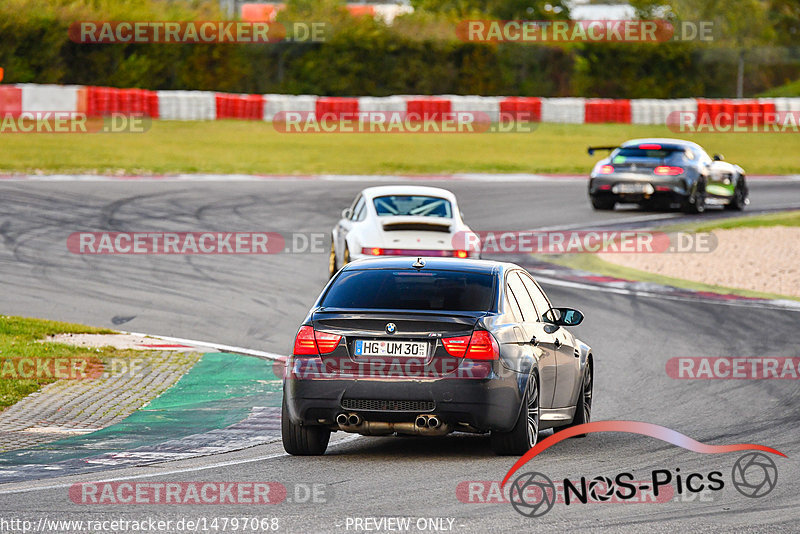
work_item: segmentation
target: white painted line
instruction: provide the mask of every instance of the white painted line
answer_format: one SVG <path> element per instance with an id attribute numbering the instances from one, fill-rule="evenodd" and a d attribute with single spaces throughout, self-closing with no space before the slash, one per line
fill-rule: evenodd
<path id="1" fill-rule="evenodd" d="M 124 481 L 172 475 L 218 468 L 257 462 L 290 456 L 288 453 L 283 452 L 259 457 L 236 460 L 232 460 L 199 466 L 189 467 L 122 477 L 108 478 L 92 481 L 94 483 L 102 483 Z M 27 488 L 4 490 L 0 490 L 0 495 L 16 494 L 57 489 L 68 488 L 81 482 L 74 482 L 57 484 Z M 333 447 L 353 441 L 362 437 L 361 435 L 354 434 L 331 443 L 329 447 Z M 76 476 L 74 473 L 66 476 Z"/>
<path id="2" fill-rule="evenodd" d="M 578 223 L 566 225 L 560 225 L 536 228 L 528 231 L 534 232 L 549 231 L 558 231 L 576 229 L 592 229 L 600 227 L 611 226 L 619 224 L 643 222 L 672 219 L 684 216 L 684 214 L 678 213 L 669 213 L 665 214 L 649 215 L 636 216 L 625 218 L 612 219 L 604 221 L 600 221 L 589 223 Z"/>
<path id="3" fill-rule="evenodd" d="M 222 352 L 228 352 L 242 354 L 270 360 L 284 360 L 286 356 L 273 353 L 240 347 L 195 340 L 151 334 L 128 332 L 123 332 L 125 334 L 148 337 L 202 348 L 213 349 Z"/>
<path id="4" fill-rule="evenodd" d="M 687 302 L 697 302 L 727 306 L 746 307 L 765 309 L 783 309 L 800 312 L 800 302 L 788 300 L 762 301 L 734 300 L 716 300 L 650 292 L 641 290 L 634 290 L 562 280 L 538 275 L 534 272 L 532 274 L 536 280 L 549 285 L 624 295 Z"/>

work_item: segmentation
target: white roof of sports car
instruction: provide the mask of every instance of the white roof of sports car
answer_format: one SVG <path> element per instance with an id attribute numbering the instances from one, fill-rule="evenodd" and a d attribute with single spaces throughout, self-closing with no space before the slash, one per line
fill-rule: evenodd
<path id="1" fill-rule="evenodd" d="M 424 186 L 399 186 L 392 185 L 388 186 L 380 186 L 365 188 L 362 193 L 366 199 L 373 199 L 381 196 L 392 195 L 407 195 L 412 196 L 416 195 L 423 196 L 432 196 L 446 199 L 455 204 L 456 200 L 455 195 L 446 189 Z"/>

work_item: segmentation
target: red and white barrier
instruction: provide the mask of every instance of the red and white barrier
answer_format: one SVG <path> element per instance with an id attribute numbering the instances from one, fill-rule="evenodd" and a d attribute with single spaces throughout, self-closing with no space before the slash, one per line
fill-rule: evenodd
<path id="1" fill-rule="evenodd" d="M 666 124 L 669 114 L 677 111 L 696 113 L 697 109 L 697 101 L 694 99 L 637 99 L 630 101 L 631 109 L 631 122 L 634 124 Z"/>
<path id="2" fill-rule="evenodd" d="M 216 120 L 216 94 L 212 92 L 202 91 L 158 91 L 159 113 L 159 118 L 170 120 Z"/>
<path id="3" fill-rule="evenodd" d="M 22 89 L 15 86 L 0 86 L 0 115 L 6 116 L 7 115 L 18 116 L 22 111 Z"/>
<path id="4" fill-rule="evenodd" d="M 542 122 L 566 123 L 581 124 L 585 122 L 585 98 L 542 98 L 541 119 Z"/>
<path id="5" fill-rule="evenodd" d="M 343 114 L 347 114 L 351 116 L 359 112 L 359 98 L 337 97 L 321 97 L 316 99 L 315 108 L 315 115 L 317 118 L 324 117 L 337 120 L 341 119 Z"/>
<path id="6" fill-rule="evenodd" d="M 141 114 L 155 118 L 159 118 L 159 101 L 157 92 L 140 89 L 123 89 L 89 86 L 78 89 L 77 96 L 78 100 L 77 110 L 85 113 L 91 117 L 99 117 L 111 114 Z"/>
<path id="7" fill-rule="evenodd" d="M 474 112 L 488 115 L 492 121 L 513 117 L 519 120 L 574 124 L 605 123 L 664 125 L 673 112 L 688 112 L 707 120 L 724 122 L 735 114 L 744 114 L 752 125 L 768 123 L 776 113 L 800 112 L 800 98 L 720 99 L 623 99 L 504 97 L 465 95 L 441 95 L 437 96 L 399 95 L 383 97 L 324 97 L 312 95 L 247 95 L 198 91 L 156 91 L 87 86 L 73 86 L 18 84 L 0 86 L 0 117 L 8 114 L 16 116 L 24 112 L 83 112 L 90 116 L 102 116 L 112 114 L 139 114 L 167 120 L 208 120 L 227 119 L 272 121 L 279 112 L 293 112 L 332 116 L 362 112 L 384 112 L 413 113 L 424 119 L 437 119 L 450 112 Z"/>
<path id="8" fill-rule="evenodd" d="M 488 115 L 492 122 L 499 122 L 500 114 L 500 102 L 504 97 L 465 96 L 455 95 L 448 95 L 444 98 L 449 98 L 452 104 L 451 107 L 453 112 L 476 112 Z"/>
<path id="9" fill-rule="evenodd" d="M 217 93 L 215 97 L 216 119 L 234 119 L 257 120 L 263 120 L 264 114 L 264 97 L 261 95 L 249 95 L 235 94 Z"/>
<path id="10" fill-rule="evenodd" d="M 272 121 L 277 113 L 290 111 L 307 113 L 315 111 L 317 97 L 312 95 L 290 95 L 268 94 L 263 96 L 265 100 L 263 117 L 265 121 Z"/>
<path id="11" fill-rule="evenodd" d="M 37 112 L 52 111 L 59 111 L 74 112 L 78 111 L 77 106 L 77 96 L 80 86 L 41 85 L 33 84 L 21 84 L 22 94 L 22 107 L 23 111 Z"/>
<path id="12" fill-rule="evenodd" d="M 760 102 L 766 102 L 773 101 L 775 106 L 775 111 L 780 112 L 795 112 L 800 111 L 800 98 L 790 98 L 780 97 L 782 98 L 763 99 L 759 99 Z"/>
<path id="13" fill-rule="evenodd" d="M 359 110 L 363 112 L 400 113 L 406 112 L 406 101 L 408 97 L 404 96 L 390 96 L 388 97 L 359 97 Z"/>
<path id="14" fill-rule="evenodd" d="M 618 123 L 627 124 L 631 123 L 631 101 L 626 99 L 589 99 L 585 101 L 584 114 L 584 122 L 589 123 Z"/>

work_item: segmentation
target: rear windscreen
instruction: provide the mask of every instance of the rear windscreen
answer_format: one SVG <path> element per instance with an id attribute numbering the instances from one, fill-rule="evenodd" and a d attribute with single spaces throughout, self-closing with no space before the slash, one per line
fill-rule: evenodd
<path id="1" fill-rule="evenodd" d="M 662 149 L 641 149 L 637 147 L 623 147 L 625 148 L 620 148 L 612 154 L 612 158 L 622 157 L 627 158 L 663 159 L 675 152 L 680 152 L 680 150 L 666 148 Z"/>
<path id="2" fill-rule="evenodd" d="M 421 216 L 445 218 L 452 218 L 452 210 L 451 203 L 446 199 L 435 197 L 415 195 L 388 195 L 375 198 L 373 202 L 378 216 Z"/>
<path id="3" fill-rule="evenodd" d="M 428 270 L 420 271 L 374 269 L 376 270 L 358 270 L 343 272 L 336 280 L 325 296 L 321 304 L 325 307 L 346 308 L 466 311 L 488 311 L 492 307 L 494 294 L 494 276 L 489 274 L 465 272 Z"/>

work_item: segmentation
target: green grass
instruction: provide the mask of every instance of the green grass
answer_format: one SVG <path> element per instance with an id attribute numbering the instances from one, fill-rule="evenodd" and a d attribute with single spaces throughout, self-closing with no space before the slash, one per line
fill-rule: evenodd
<path id="1" fill-rule="evenodd" d="M 781 86 L 772 88 L 758 95 L 760 97 L 800 97 L 800 80 L 794 80 L 796 81 L 789 82 Z"/>
<path id="2" fill-rule="evenodd" d="M 475 172 L 507 173 L 526 172 L 587 174 L 602 154 L 588 157 L 586 147 L 592 144 L 608 145 L 639 137 L 679 137 L 697 141 L 711 153 L 723 153 L 728 160 L 741 165 L 751 174 L 779 174 L 800 172 L 800 158 L 787 156 L 798 152 L 795 136 L 777 133 L 677 135 L 662 126 L 603 124 L 568 125 L 560 124 L 542 124 L 532 133 L 432 134 L 288 134 L 276 132 L 271 123 L 230 120 L 203 122 L 153 121 L 150 131 L 139 134 L 0 134 L 0 173 L 47 173 L 90 172 L 139 174 L 187 172 L 265 174 L 346 173 L 359 174 L 409 174 Z"/>
<path id="3" fill-rule="evenodd" d="M 800 226 L 800 210 L 761 215 L 738 217 L 733 219 L 723 220 L 717 222 L 697 225 L 690 228 L 694 231 L 703 232 L 718 229 L 751 228 L 760 227 L 770 227 L 777 226 L 796 227 Z"/>
<path id="4" fill-rule="evenodd" d="M 1 365 L 16 358 L 69 358 L 92 357 L 102 359 L 113 357 L 130 357 L 134 351 L 120 351 L 107 347 L 100 349 L 93 349 L 78 347 L 57 343 L 38 343 L 37 341 L 51 335 L 62 333 L 92 333 L 103 334 L 114 333 L 113 331 L 74 324 L 10 316 L 0 316 L 0 369 L 6 369 Z M 25 396 L 36 391 L 43 385 L 55 381 L 48 378 L 34 379 L 4 378 L 0 376 L 0 409 L 10 406 Z"/>

